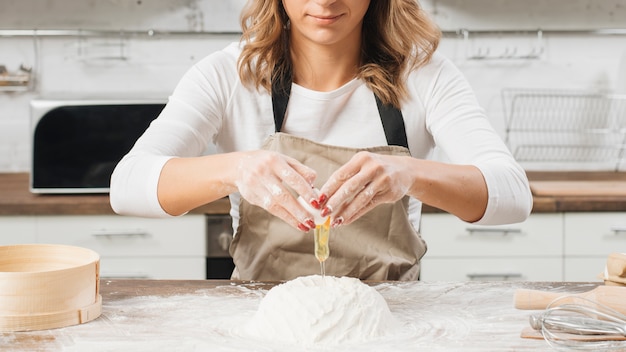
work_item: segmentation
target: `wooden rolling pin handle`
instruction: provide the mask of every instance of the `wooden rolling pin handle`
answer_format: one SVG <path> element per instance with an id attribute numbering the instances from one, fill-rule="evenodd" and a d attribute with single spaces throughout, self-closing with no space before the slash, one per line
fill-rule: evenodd
<path id="1" fill-rule="evenodd" d="M 549 292 L 536 290 L 519 289 L 515 291 L 514 300 L 514 304 L 517 309 L 544 309 L 550 304 L 555 304 L 560 305 L 565 304 L 589 304 L 589 301 L 597 303 L 611 308 L 623 314 L 626 314 L 626 288 L 618 286 L 609 286 L 601 285 L 589 291 L 580 293 Z M 586 303 L 582 302 L 581 299 L 587 300 Z M 558 298 L 558 303 L 553 301 Z"/>
<path id="2" fill-rule="evenodd" d="M 554 300 L 559 297 L 565 295 L 561 292 L 549 292 L 536 290 L 524 289 L 517 289 L 514 295 L 514 304 L 515 308 L 525 310 L 537 310 L 544 309 Z"/>

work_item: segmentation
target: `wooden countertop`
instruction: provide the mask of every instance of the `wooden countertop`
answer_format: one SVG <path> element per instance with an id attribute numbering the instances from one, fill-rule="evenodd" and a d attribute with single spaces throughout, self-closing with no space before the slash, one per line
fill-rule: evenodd
<path id="1" fill-rule="evenodd" d="M 110 206 L 108 194 L 45 195 L 33 194 L 29 191 L 29 173 L 0 173 L 0 215 L 87 215 L 114 214 Z M 582 188 L 579 196 L 575 193 L 567 195 L 559 194 L 535 195 L 533 212 L 538 213 L 563 212 L 579 212 L 626 211 L 626 201 L 625 190 L 612 195 L 603 187 L 604 193 L 596 193 L 592 190 Z M 626 172 L 528 172 L 532 187 L 534 181 L 542 182 L 544 186 L 552 181 L 556 185 L 563 181 L 582 181 L 591 187 L 597 182 L 616 181 L 618 185 L 626 185 Z M 221 214 L 228 214 L 230 207 L 228 199 L 224 198 L 195 209 L 190 213 Z M 442 212 L 438 209 L 425 205 L 422 212 L 427 213 Z"/>
<path id="2" fill-rule="evenodd" d="M 595 212 L 626 211 L 626 172 L 526 172 L 534 194 L 534 201 L 533 212 L 539 213 L 544 212 Z M 613 193 L 607 188 L 607 184 L 616 187 Z M 538 192 L 540 183 L 543 192 Z"/>
<path id="3" fill-rule="evenodd" d="M 536 311 L 519 310 L 513 307 L 515 289 L 521 288 L 573 293 L 591 290 L 598 284 L 588 283 L 477 282 L 394 282 L 370 283 L 385 299 L 393 315 L 401 324 L 396 334 L 371 342 L 331 349 L 287 345 L 251 339 L 238 330 L 256 311 L 264 295 L 274 283 L 215 281 L 102 280 L 100 286 L 103 299 L 103 313 L 98 319 L 85 324 L 52 330 L 0 333 L 0 349 L 13 352 L 32 351 L 241 351 L 251 350 L 284 351 L 325 351 L 330 350 L 369 351 L 464 350 L 487 351 L 549 351 L 550 347 L 541 339 L 521 338 L 521 331 L 529 326 L 528 316 Z"/>
<path id="4" fill-rule="evenodd" d="M 0 215 L 100 215 L 115 214 L 111 208 L 108 194 L 32 194 L 29 189 L 29 173 L 0 173 Z M 230 209 L 229 200 L 225 198 L 192 210 L 191 213 L 202 214 L 228 214 Z"/>

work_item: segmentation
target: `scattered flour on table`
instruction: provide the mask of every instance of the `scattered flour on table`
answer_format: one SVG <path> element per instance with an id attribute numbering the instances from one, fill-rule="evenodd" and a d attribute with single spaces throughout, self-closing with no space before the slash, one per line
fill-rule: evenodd
<path id="1" fill-rule="evenodd" d="M 242 332 L 260 340 L 278 341 L 286 343 L 304 345 L 332 345 L 367 341 L 392 334 L 398 328 L 398 323 L 392 315 L 386 301 L 378 291 L 355 278 L 312 275 L 295 279 L 273 287 L 262 300 L 256 313 L 243 327 Z"/>

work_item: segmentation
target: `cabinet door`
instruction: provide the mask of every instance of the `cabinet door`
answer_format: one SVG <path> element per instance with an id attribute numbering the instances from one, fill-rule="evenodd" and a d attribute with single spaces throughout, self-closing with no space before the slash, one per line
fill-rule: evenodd
<path id="1" fill-rule="evenodd" d="M 564 225 L 565 233 L 565 245 L 564 247 L 566 256 L 598 256 L 606 258 L 611 252 L 626 252 L 626 212 L 611 212 L 605 213 L 596 212 L 592 213 L 566 213 Z"/>
<path id="2" fill-rule="evenodd" d="M 537 258 L 530 257 L 488 258 L 431 258 L 427 255 L 422 259 L 420 280 L 425 281 L 561 281 L 563 277 L 563 262 L 561 257 Z"/>
<path id="3" fill-rule="evenodd" d="M 592 256 L 590 257 L 566 257 L 564 261 L 564 281 L 581 282 L 592 282 L 596 281 L 601 282 L 606 264 L 607 256 Z"/>
<path id="4" fill-rule="evenodd" d="M 90 216 L 43 216 L 38 218 L 37 236 L 40 243 L 55 243 L 79 246 L 94 250 L 103 257 L 177 256 L 206 256 L 206 227 L 204 215 L 189 214 L 181 217 L 161 219 L 152 219 L 120 216 L 114 215 Z"/>
<path id="5" fill-rule="evenodd" d="M 0 245 L 28 244 L 36 242 L 36 233 L 35 218 L 31 216 L 0 216 Z"/>
<path id="6" fill-rule="evenodd" d="M 565 281 L 601 281 L 600 275 L 604 272 L 608 255 L 613 252 L 626 253 L 626 213 L 618 212 L 595 212 L 591 213 L 565 213 Z"/>
<path id="7" fill-rule="evenodd" d="M 163 280 L 167 279 L 186 280 L 201 280 L 206 279 L 206 257 L 147 257 L 135 258 L 105 257 L 101 258 L 101 263 L 100 276 L 104 279 L 158 279 Z"/>
<path id="8" fill-rule="evenodd" d="M 563 231 L 562 214 L 532 214 L 525 222 L 511 225 L 483 226 L 466 223 L 451 214 L 423 214 L 421 225 L 421 235 L 428 244 L 428 257 L 474 257 L 497 256 L 562 256 Z"/>

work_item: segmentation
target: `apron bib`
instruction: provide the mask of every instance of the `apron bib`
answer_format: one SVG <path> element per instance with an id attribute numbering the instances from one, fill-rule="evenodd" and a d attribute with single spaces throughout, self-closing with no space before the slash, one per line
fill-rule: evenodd
<path id="1" fill-rule="evenodd" d="M 426 251 L 426 244 L 408 220 L 409 196 L 405 196 L 395 203 L 380 204 L 351 224 L 331 229 L 329 242 L 330 256 L 325 262 L 326 274 L 334 276 L 348 276 L 366 280 L 417 280 L 419 276 L 419 261 Z M 260 207 L 251 204 L 241 197 L 239 224 L 229 251 L 236 265 L 231 279 L 273 281 L 289 280 L 302 276 L 320 274 L 320 265 L 314 255 L 313 231 L 302 233 Z M 398 109 L 385 105 L 376 97 L 377 105 L 389 145 L 369 148 L 350 148 L 327 145 L 279 132 L 282 126 L 288 101 L 290 84 L 283 84 L 287 89 L 280 90 L 273 86 L 272 94 L 275 124 L 277 133 L 267 138 L 261 149 L 274 151 L 289 156 L 314 169 L 318 173 L 314 186 L 320 188 L 335 170 L 347 162 L 360 150 L 387 155 L 410 155 L 407 146 L 406 134 L 401 113 Z"/>

